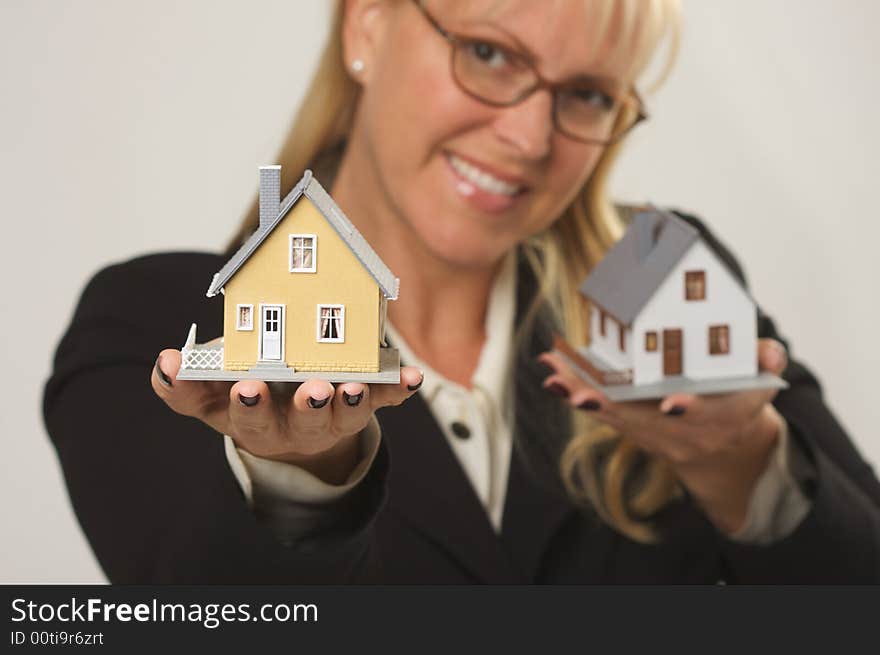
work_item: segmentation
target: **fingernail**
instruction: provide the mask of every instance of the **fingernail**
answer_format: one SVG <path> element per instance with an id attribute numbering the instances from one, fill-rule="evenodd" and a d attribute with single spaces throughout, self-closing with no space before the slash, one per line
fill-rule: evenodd
<path id="1" fill-rule="evenodd" d="M 160 366 L 161 356 L 159 356 L 156 361 L 155 365 L 155 369 L 158 377 L 161 383 L 166 387 L 170 388 L 173 386 L 170 377 L 165 374 L 162 370 Z"/>
<path id="2" fill-rule="evenodd" d="M 309 407 L 315 409 L 319 409 L 323 407 L 327 404 L 330 399 L 329 395 L 328 397 L 319 400 L 309 396 L 307 403 Z"/>
<path id="3" fill-rule="evenodd" d="M 779 349 L 774 343 L 766 353 L 765 357 L 767 361 L 766 364 L 767 368 L 774 370 L 780 367 L 781 360 L 781 354 Z"/>
<path id="4" fill-rule="evenodd" d="M 538 374 L 544 377 L 547 377 L 554 373 L 555 373 L 555 369 L 546 363 L 540 360 L 536 360 L 536 364 L 538 369 Z"/>
<path id="5" fill-rule="evenodd" d="M 589 399 L 578 405 L 579 409 L 590 411 L 595 411 L 599 410 L 601 406 L 599 402 L 594 399 Z"/>
<path id="6" fill-rule="evenodd" d="M 781 344 L 777 342 L 773 342 L 774 343 L 775 359 L 774 368 L 784 369 L 787 364 L 787 353 L 785 347 Z"/>
<path id="7" fill-rule="evenodd" d="M 343 399 L 346 405 L 353 407 L 359 405 L 364 395 L 363 391 L 357 394 L 353 395 L 348 394 L 347 392 L 343 391 Z"/>
<path id="8" fill-rule="evenodd" d="M 546 389 L 550 392 L 557 396 L 562 398 L 566 398 L 569 396 L 569 392 L 566 387 L 558 383 L 554 382 L 547 386 Z"/>
<path id="9" fill-rule="evenodd" d="M 243 405 L 247 407 L 252 407 L 258 404 L 260 398 L 259 394 L 252 397 L 239 394 L 239 402 Z"/>
<path id="10" fill-rule="evenodd" d="M 675 405 L 669 409 L 666 413 L 667 416 L 679 416 L 684 415 L 686 411 L 685 407 L 679 405 Z"/>
<path id="11" fill-rule="evenodd" d="M 422 373 L 422 376 L 417 384 L 413 385 L 407 385 L 407 389 L 410 391 L 416 391 L 422 386 L 424 379 L 424 373 Z"/>

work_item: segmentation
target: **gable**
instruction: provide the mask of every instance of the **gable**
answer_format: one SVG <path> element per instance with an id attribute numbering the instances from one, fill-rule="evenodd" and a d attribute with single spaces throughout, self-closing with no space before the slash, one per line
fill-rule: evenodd
<path id="1" fill-rule="evenodd" d="M 374 279 L 382 292 L 385 298 L 393 300 L 397 298 L 399 289 L 399 281 L 388 268 L 356 228 L 312 175 L 308 169 L 300 181 L 282 202 L 277 217 L 261 225 L 213 278 L 206 295 L 211 297 L 217 294 L 237 273 L 295 208 L 300 202 L 309 201 L 326 224 L 335 231 L 355 258 Z"/>
<path id="2" fill-rule="evenodd" d="M 672 213 L 654 209 L 637 214 L 623 236 L 608 252 L 581 285 L 580 290 L 582 294 L 600 308 L 628 327 L 656 294 L 660 286 L 687 253 L 698 243 L 706 247 L 697 228 Z M 733 277 L 726 265 L 714 252 L 706 248 L 708 253 L 729 277 Z M 747 291 L 735 280 L 746 295 Z"/>
<path id="3" fill-rule="evenodd" d="M 351 297 L 351 292 L 362 294 L 368 293 L 374 303 L 379 294 L 376 282 L 343 240 L 329 224 L 315 205 L 304 196 L 282 219 L 231 279 L 226 283 L 229 289 L 246 287 L 262 293 L 271 292 L 287 297 L 314 287 L 329 297 Z M 292 239 L 305 236 L 312 240 L 311 256 L 308 262 L 311 266 L 303 267 L 299 270 L 292 270 Z M 305 248 L 299 247 L 300 253 Z"/>
<path id="4" fill-rule="evenodd" d="M 635 320 L 643 327 L 646 320 L 669 326 L 679 324 L 683 327 L 691 325 L 703 325 L 708 322 L 750 317 L 754 314 L 755 302 L 728 268 L 702 240 L 697 240 L 687 250 L 660 283 L 651 298 L 639 312 Z M 686 273 L 702 273 L 704 297 L 700 299 L 687 299 Z"/>

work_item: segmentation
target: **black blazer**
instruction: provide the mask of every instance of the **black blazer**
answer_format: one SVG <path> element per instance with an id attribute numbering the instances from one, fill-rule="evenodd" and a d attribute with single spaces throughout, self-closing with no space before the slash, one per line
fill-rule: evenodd
<path id="1" fill-rule="evenodd" d="M 484 510 L 424 401 L 417 395 L 400 407 L 378 412 L 384 438 L 376 460 L 362 484 L 340 502 L 328 507 L 325 527 L 292 545 L 281 544 L 247 505 L 225 458 L 222 437 L 199 421 L 174 414 L 151 392 L 149 375 L 158 351 L 181 343 L 191 322 L 198 322 L 202 337 L 220 336 L 223 303 L 203 297 L 207 283 L 226 260 L 222 255 L 174 253 L 143 257 L 102 270 L 90 281 L 58 349 L 44 399 L 44 419 L 61 461 L 75 512 L 105 572 L 112 582 L 393 583 L 675 583 L 880 582 L 880 483 L 823 402 L 818 381 L 795 360 L 784 373 L 791 387 L 779 394 L 774 404 L 789 423 L 794 446 L 805 454 L 814 475 L 804 483 L 814 507 L 790 537 L 770 546 L 740 545 L 721 536 L 687 497 L 667 507 L 657 521 L 666 539 L 659 545 L 641 545 L 617 533 L 589 513 L 568 504 L 555 469 L 566 431 L 560 401 L 539 390 L 544 374 L 533 357 L 549 347 L 551 326 L 539 320 L 528 346 L 518 354 L 516 433 L 501 534 L 494 533 Z M 737 275 L 743 275 L 736 261 L 696 220 L 689 217 Z M 522 269 L 518 303 L 520 314 L 533 294 L 533 279 Z M 759 314 L 759 335 L 780 338 L 771 320 Z"/>

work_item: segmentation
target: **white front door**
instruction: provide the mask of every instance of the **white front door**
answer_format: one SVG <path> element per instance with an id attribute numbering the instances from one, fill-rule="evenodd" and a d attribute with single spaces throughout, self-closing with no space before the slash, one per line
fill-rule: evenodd
<path id="1" fill-rule="evenodd" d="M 283 319 L 284 317 L 283 306 L 279 305 L 261 305 L 261 324 L 260 360 L 278 361 L 282 360 L 282 351 Z"/>

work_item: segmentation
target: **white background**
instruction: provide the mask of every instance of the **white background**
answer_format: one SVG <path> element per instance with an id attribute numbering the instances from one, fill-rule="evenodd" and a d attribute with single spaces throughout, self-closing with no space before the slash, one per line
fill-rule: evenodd
<path id="1" fill-rule="evenodd" d="M 149 251 L 176 249 L 216 250 L 227 240 L 257 188 L 257 165 L 271 162 L 301 95 L 326 29 L 328 3 L 312 0 L 263 0 L 259 2 L 68 0 L 1 0 L 0 11 L 0 181 L 4 239 L 0 271 L 4 293 L 0 430 L 4 442 L 0 462 L 0 582 L 104 581 L 72 513 L 56 460 L 42 424 L 39 405 L 52 353 L 87 277 L 104 264 Z M 745 264 L 754 293 L 792 341 L 795 354 L 819 372 L 830 402 L 869 461 L 880 463 L 879 402 L 873 395 L 879 365 L 877 280 L 880 234 L 876 185 L 880 132 L 875 119 L 880 95 L 880 47 L 873 31 L 880 22 L 880 4 L 869 0 L 714 0 L 687 3 L 684 44 L 676 70 L 664 88 L 648 100 L 654 117 L 634 138 L 614 180 L 618 197 L 685 208 L 705 217 Z"/>

